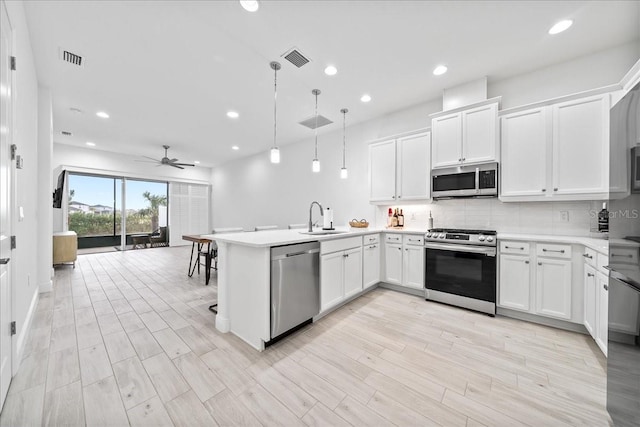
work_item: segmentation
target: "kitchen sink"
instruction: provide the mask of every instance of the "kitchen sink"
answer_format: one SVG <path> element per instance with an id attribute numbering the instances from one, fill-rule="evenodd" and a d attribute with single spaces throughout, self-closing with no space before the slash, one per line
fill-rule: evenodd
<path id="1" fill-rule="evenodd" d="M 312 232 L 307 231 L 303 231 L 299 232 L 300 234 L 315 235 L 327 235 L 338 234 L 347 233 L 347 231 L 333 230 L 318 230 L 316 231 L 310 231 Z"/>

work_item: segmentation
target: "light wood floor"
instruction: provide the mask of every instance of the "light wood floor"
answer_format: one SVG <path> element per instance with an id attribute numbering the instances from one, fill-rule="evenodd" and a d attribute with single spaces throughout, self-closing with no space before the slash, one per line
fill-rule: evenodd
<path id="1" fill-rule="evenodd" d="M 605 362 L 590 337 L 505 318 L 495 318 L 422 300 L 416 297 L 381 289 L 374 290 L 260 354 L 230 334 L 219 334 L 214 328 L 214 316 L 207 308 L 215 298 L 215 281 L 205 288 L 203 276 L 185 277 L 190 248 L 160 248 L 151 250 L 96 254 L 80 256 L 75 270 L 67 266 L 56 271 L 54 292 L 41 295 L 21 369 L 12 383 L 0 421 L 1 426 L 56 425 L 230 425 L 483 426 L 605 426 L 610 423 L 605 407 Z"/>

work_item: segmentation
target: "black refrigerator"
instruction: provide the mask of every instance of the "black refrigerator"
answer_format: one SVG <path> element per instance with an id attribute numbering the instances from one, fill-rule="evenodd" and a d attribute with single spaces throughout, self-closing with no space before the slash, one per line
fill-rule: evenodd
<path id="1" fill-rule="evenodd" d="M 612 107 L 610 114 L 610 159 L 609 242 L 608 321 L 607 396 L 607 409 L 616 427 L 640 426 L 640 274 L 639 249 L 634 243 L 640 243 L 640 82 Z"/>

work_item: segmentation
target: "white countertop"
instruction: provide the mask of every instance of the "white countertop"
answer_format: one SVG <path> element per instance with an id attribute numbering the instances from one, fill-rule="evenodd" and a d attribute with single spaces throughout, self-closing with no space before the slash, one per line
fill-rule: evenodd
<path id="1" fill-rule="evenodd" d="M 389 233 L 412 234 L 423 234 L 427 231 L 423 229 L 379 229 L 375 228 L 357 229 L 346 227 L 335 227 L 339 231 L 344 231 L 344 233 L 323 235 L 316 235 L 302 234 L 307 229 L 279 230 L 270 230 L 254 232 L 223 233 L 219 234 L 210 234 L 202 235 L 202 237 L 211 239 L 220 242 L 256 247 L 269 247 L 309 242 L 314 241 L 324 241 L 343 238 L 384 232 Z"/>

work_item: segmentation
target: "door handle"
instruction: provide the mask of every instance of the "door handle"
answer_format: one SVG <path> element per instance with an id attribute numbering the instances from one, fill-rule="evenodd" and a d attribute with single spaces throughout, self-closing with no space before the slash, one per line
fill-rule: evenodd
<path id="1" fill-rule="evenodd" d="M 0 258 L 0 265 L 5 265 L 9 263 L 10 259 L 11 258 Z"/>
<path id="2" fill-rule="evenodd" d="M 594 274 L 592 273 L 587 273 L 587 276 L 590 277 L 594 277 Z"/>

